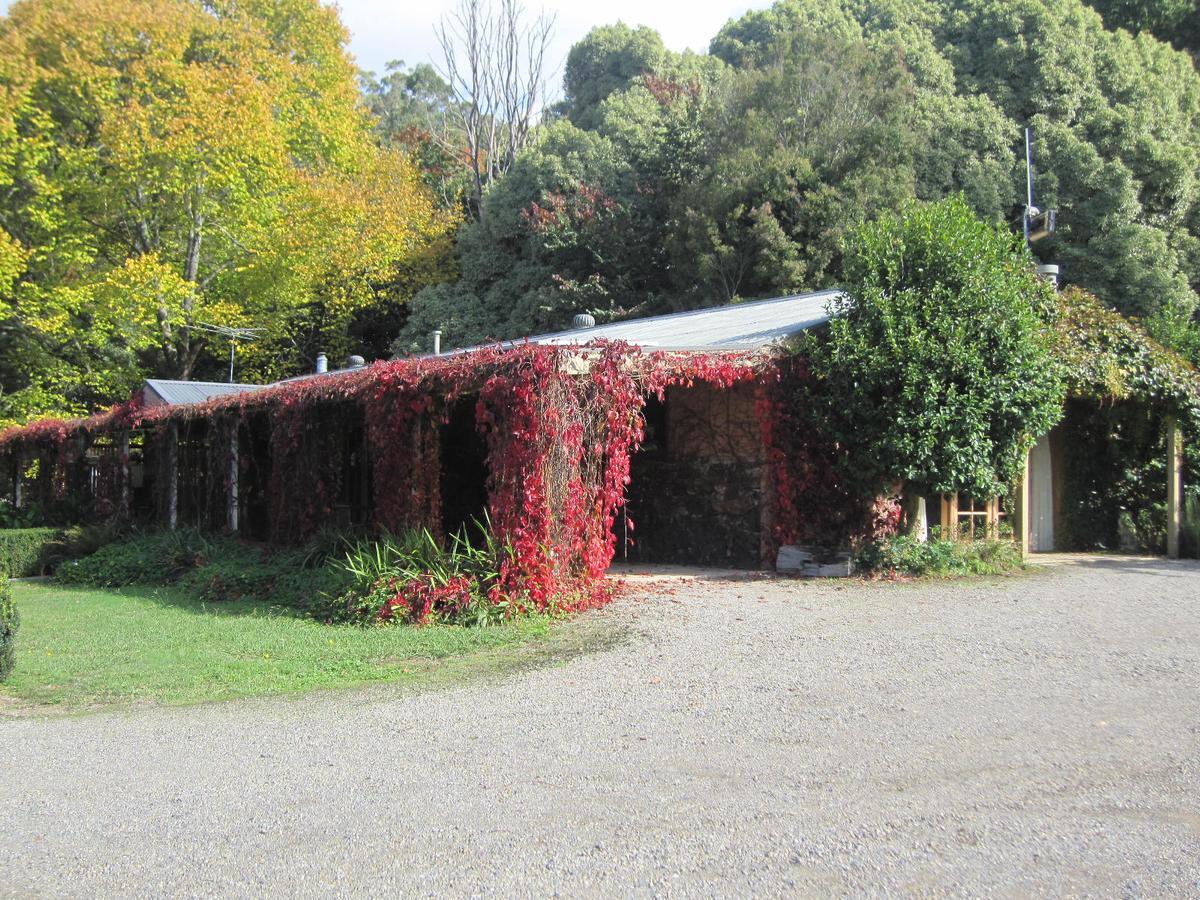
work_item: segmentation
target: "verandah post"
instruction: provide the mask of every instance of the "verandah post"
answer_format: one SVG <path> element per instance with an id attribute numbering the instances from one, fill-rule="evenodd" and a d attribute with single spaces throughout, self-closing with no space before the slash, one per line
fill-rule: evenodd
<path id="1" fill-rule="evenodd" d="M 173 421 L 168 424 L 166 439 L 166 455 L 165 478 L 167 517 L 167 525 L 170 530 L 176 530 L 178 519 L 178 424 Z"/>
<path id="2" fill-rule="evenodd" d="M 238 424 L 235 420 L 229 424 L 228 451 L 227 487 L 227 527 L 232 534 L 239 530 L 239 445 Z"/>
<path id="3" fill-rule="evenodd" d="M 120 479 L 120 519 L 129 519 L 130 513 L 130 496 L 131 492 L 130 463 L 130 432 L 126 430 L 121 433 L 119 447 Z"/>
<path id="4" fill-rule="evenodd" d="M 22 459 L 22 455 L 19 449 L 14 451 L 12 456 L 13 460 L 13 504 L 14 508 L 21 508 L 23 503 L 23 489 L 22 478 L 23 472 Z"/>
<path id="5" fill-rule="evenodd" d="M 1029 556 L 1031 548 L 1031 496 L 1030 473 L 1030 452 L 1026 451 L 1024 458 L 1023 470 L 1018 483 L 1016 493 L 1016 499 L 1018 522 L 1016 533 L 1022 558 Z"/>
<path id="6" fill-rule="evenodd" d="M 1178 559 L 1180 555 L 1180 537 L 1182 520 L 1183 472 L 1183 444 L 1182 429 L 1176 417 L 1169 416 L 1166 423 L 1167 431 L 1167 554 L 1169 559 Z"/>

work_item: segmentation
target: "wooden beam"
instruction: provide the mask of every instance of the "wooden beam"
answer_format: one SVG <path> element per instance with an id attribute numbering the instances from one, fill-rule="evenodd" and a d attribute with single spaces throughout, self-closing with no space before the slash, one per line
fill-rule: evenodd
<path id="1" fill-rule="evenodd" d="M 1173 415 L 1167 418 L 1167 558 L 1178 559 L 1180 555 L 1180 536 L 1182 521 L 1183 475 L 1183 443 L 1182 430 L 1178 421 Z"/>
<path id="2" fill-rule="evenodd" d="M 941 536 L 943 540 L 958 540 L 958 494 L 941 494 Z"/>

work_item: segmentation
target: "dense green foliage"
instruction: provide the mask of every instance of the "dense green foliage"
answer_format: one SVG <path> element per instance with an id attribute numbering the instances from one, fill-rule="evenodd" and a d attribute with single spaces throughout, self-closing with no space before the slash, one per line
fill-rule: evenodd
<path id="1" fill-rule="evenodd" d="M 647 28 L 599 27 L 572 49 L 560 117 L 489 194 L 480 221 L 461 229 L 458 244 L 460 282 L 420 293 L 396 350 L 427 349 L 429 332 L 440 325 L 451 345 L 566 327 L 573 312 L 590 311 L 599 319 L 693 307 L 834 284 L 843 278 L 840 242 L 859 225 L 913 198 L 931 200 L 961 193 L 982 217 L 1018 230 L 1025 189 L 1023 127 L 1033 127 L 1037 204 L 1059 209 L 1059 232 L 1034 246 L 1038 257 L 1063 264 L 1065 278 L 1096 293 L 1110 306 L 1143 318 L 1159 341 L 1194 355 L 1200 260 L 1200 77 L 1190 57 L 1154 37 L 1106 29 L 1099 15 L 1080 0 L 783 0 L 725 25 L 706 56 L 672 54 Z"/>
<path id="2" fill-rule="evenodd" d="M 811 402 L 822 432 L 845 451 L 843 475 L 869 497 L 901 479 L 915 495 L 964 491 L 979 498 L 1004 494 L 1038 435 L 1045 434 L 1060 416 L 1065 392 L 1057 365 L 1052 361 L 1036 305 L 1050 305 L 1050 288 L 1033 274 L 1013 235 L 977 219 L 961 198 L 916 205 L 861 228 L 847 244 L 846 294 L 838 301 L 827 334 L 807 335 L 802 348 L 817 379 Z"/>
<path id="3" fill-rule="evenodd" d="M 261 601 L 323 617 L 330 606 L 330 598 L 345 588 L 346 580 L 328 561 L 322 546 L 323 537 L 304 550 L 270 551 L 243 543 L 234 538 L 208 535 L 194 529 L 146 532 L 102 547 L 89 556 L 63 563 L 55 571 L 55 580 L 61 584 L 106 587 L 176 584 L 187 594 L 205 602 Z"/>
<path id="4" fill-rule="evenodd" d="M 20 625 L 20 616 L 12 596 L 10 586 L 6 578 L 0 575 L 0 681 L 4 681 L 11 673 L 15 666 L 15 649 L 16 635 Z"/>
<path id="5" fill-rule="evenodd" d="M 1193 427 L 1200 427 L 1200 372 L 1181 355 L 1163 347 L 1131 321 L 1107 308 L 1095 297 L 1074 287 L 1057 293 L 1051 314 L 1056 358 L 1064 364 L 1069 390 L 1075 396 L 1103 402 L 1133 400 L 1175 413 Z"/>
<path id="6" fill-rule="evenodd" d="M 1177 48 L 1200 52 L 1200 2 L 1196 0 L 1088 0 L 1089 4 L 1101 14 L 1107 26 L 1112 29 L 1123 28 L 1135 34 L 1145 31 L 1164 41 L 1170 42 Z"/>
<path id="7" fill-rule="evenodd" d="M 441 276 L 442 245 L 453 219 L 439 210 L 410 157 L 375 141 L 337 11 L 314 0 L 18 0 L 0 18 L 0 423 L 48 413 L 83 412 L 124 400 L 146 375 L 176 378 L 219 377 L 227 371 L 229 346 L 211 327 L 254 327 L 261 339 L 243 353 L 243 365 L 259 378 L 294 373 L 321 349 L 339 355 L 360 349 L 349 333 L 357 319 L 377 317 L 380 307 L 401 305 L 416 288 Z"/>
<path id="8" fill-rule="evenodd" d="M 0 579 L 40 575 L 45 567 L 50 546 L 54 542 L 59 539 L 62 533 L 60 529 L 40 527 L 38 528 L 8 528 L 0 529 Z"/>
<path id="9" fill-rule="evenodd" d="M 386 534 L 370 539 L 352 540 L 334 532 L 322 533 L 301 550 L 273 550 L 252 546 L 231 537 L 209 535 L 193 529 L 149 532 L 103 546 L 90 556 L 62 563 L 55 573 L 57 583 L 109 588 L 136 585 L 175 585 L 187 595 L 204 602 L 258 601 L 304 613 L 320 620 L 369 624 L 381 622 L 424 624 L 432 621 L 477 626 L 496 624 L 518 610 L 496 590 L 502 562 L 511 556 L 511 549 L 498 543 L 485 528 L 475 528 L 481 538 L 471 542 L 464 534 L 453 535 L 443 547 L 427 530 L 417 530 L 397 537 Z"/>
<path id="10" fill-rule="evenodd" d="M 881 541 L 867 544 L 857 554 L 857 563 L 864 572 L 881 575 L 934 576 L 996 575 L 1014 573 L 1022 568 L 1022 560 L 1018 545 L 1010 540 L 955 541 L 937 538 L 923 542 L 911 536 L 898 535 Z"/>
<path id="11" fill-rule="evenodd" d="M 1184 430 L 1184 486 L 1192 498 L 1200 495 L 1200 375 L 1183 357 L 1159 345 L 1142 330 L 1083 291 L 1071 288 L 1057 294 L 1053 315 L 1055 356 L 1063 365 L 1071 398 L 1062 424 L 1065 455 L 1061 474 L 1063 520 L 1059 544 L 1073 550 L 1133 548 L 1162 553 L 1166 548 L 1165 447 L 1166 416 L 1176 415 Z"/>

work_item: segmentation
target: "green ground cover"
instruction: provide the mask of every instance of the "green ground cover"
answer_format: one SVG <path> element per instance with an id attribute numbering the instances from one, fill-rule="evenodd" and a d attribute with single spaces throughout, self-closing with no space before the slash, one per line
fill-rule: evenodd
<path id="1" fill-rule="evenodd" d="M 25 582 L 11 585 L 22 616 L 15 671 L 0 688 L 0 710 L 74 710 L 141 703 L 176 704 L 286 694 L 383 682 L 406 682 L 420 685 L 449 683 L 562 657 L 598 639 L 595 629 L 575 622 L 557 623 L 552 630 L 546 617 L 524 617 L 502 625 L 470 628 L 448 625 L 418 627 L 368 627 L 324 624 L 262 601 L 201 602 L 175 588 L 141 587 L 108 590 Z"/>

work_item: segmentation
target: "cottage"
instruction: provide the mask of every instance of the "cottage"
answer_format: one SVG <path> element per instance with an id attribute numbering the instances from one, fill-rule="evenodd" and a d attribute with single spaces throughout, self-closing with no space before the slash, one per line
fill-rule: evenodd
<path id="1" fill-rule="evenodd" d="M 779 397 L 804 368 L 786 351 L 790 339 L 827 321 L 833 292 L 825 291 L 589 327 L 504 344 L 318 373 L 267 386 L 151 380 L 133 401 L 87 420 L 41 422 L 0 435 L 0 457 L 11 502 L 63 509 L 65 518 L 99 519 L 115 517 L 228 530 L 273 543 L 300 543 L 325 526 L 395 529 L 423 526 L 449 534 L 489 515 L 493 528 L 514 545 L 514 577 L 544 594 L 557 584 L 593 585 L 613 559 L 750 567 L 771 566 L 778 546 L 802 540 L 835 543 L 895 521 L 898 511 L 891 498 L 849 498 L 837 485 L 831 448 L 814 446 Z M 1079 516 L 1078 434 L 1097 398 L 1116 397 L 1160 411 L 1170 436 L 1169 483 L 1164 485 L 1172 552 L 1177 552 L 1181 481 L 1179 428 L 1164 410 L 1200 409 L 1194 371 L 1150 342 L 1135 326 L 1071 296 L 1059 351 L 1079 372 L 1064 429 L 1075 428 L 1076 440 L 1054 432 L 1038 443 L 1015 505 L 1002 498 L 941 497 L 939 521 L 946 533 L 1000 533 L 1009 518 L 1017 538 L 1032 551 L 1061 547 L 1067 519 Z M 1110 374 L 1132 370 L 1137 383 L 1115 385 Z"/>

